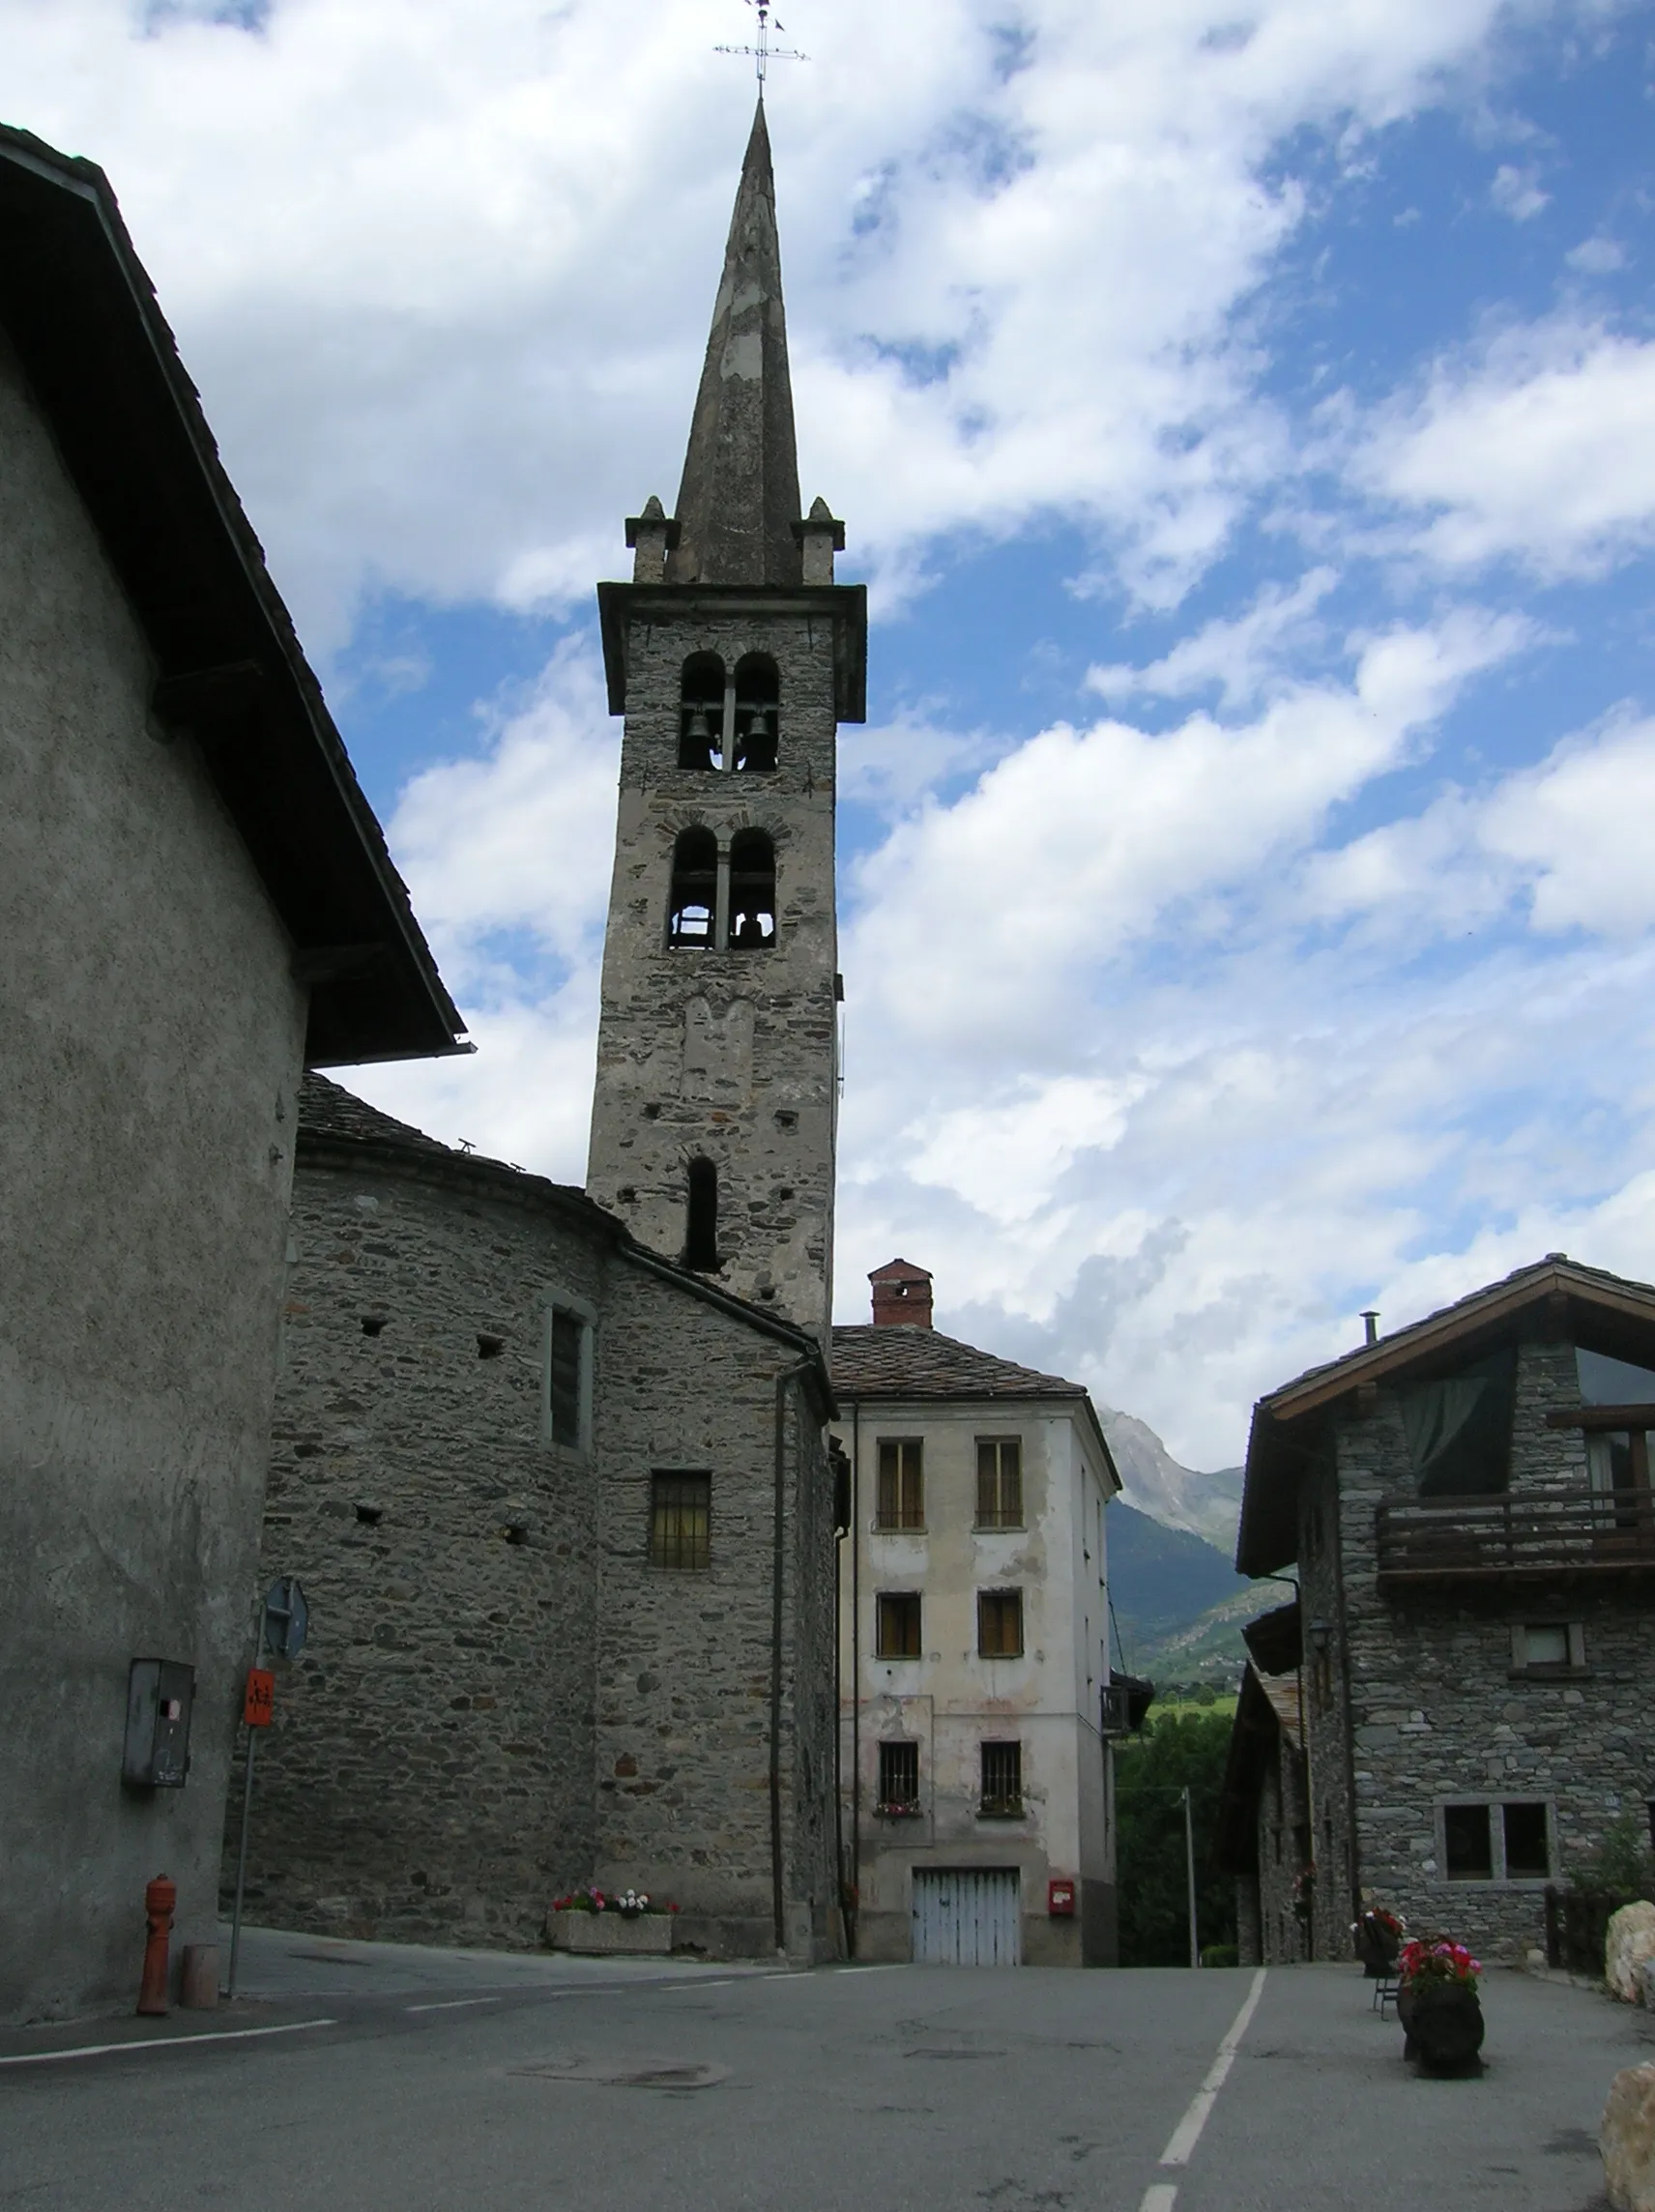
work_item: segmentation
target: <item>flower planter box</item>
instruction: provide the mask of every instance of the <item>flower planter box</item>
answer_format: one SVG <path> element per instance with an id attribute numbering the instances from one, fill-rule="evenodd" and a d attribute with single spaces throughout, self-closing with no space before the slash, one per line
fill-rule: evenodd
<path id="1" fill-rule="evenodd" d="M 1398 2019 L 1405 2031 L 1405 2057 L 1416 2060 L 1424 2071 L 1441 2074 L 1468 2073 L 1480 2069 L 1479 2053 L 1484 2039 L 1485 2023 L 1476 1988 L 1472 1984 L 1426 1981 L 1401 1987 L 1397 2002 Z"/>
<path id="2" fill-rule="evenodd" d="M 593 1912 L 567 1910 L 549 1913 L 548 1930 L 552 1948 L 583 1955 L 660 1955 L 670 1953 L 673 1946 L 673 1916 L 669 1913 L 645 1913 L 631 1918 L 617 1912 Z"/>

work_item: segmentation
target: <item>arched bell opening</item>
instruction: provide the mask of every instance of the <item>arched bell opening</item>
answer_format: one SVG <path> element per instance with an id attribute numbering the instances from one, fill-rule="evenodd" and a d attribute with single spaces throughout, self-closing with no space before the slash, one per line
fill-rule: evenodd
<path id="1" fill-rule="evenodd" d="M 730 848 L 730 949 L 772 949 L 777 937 L 774 847 L 769 835 L 761 830 L 746 830 L 736 833 Z"/>
<path id="2" fill-rule="evenodd" d="M 723 663 L 716 654 L 698 653 L 686 658 L 682 672 L 679 762 L 680 770 L 711 771 L 723 768 L 725 680 Z"/>
<path id="3" fill-rule="evenodd" d="M 738 663 L 735 675 L 735 743 L 734 768 L 739 771 L 774 772 L 778 765 L 779 674 L 774 660 L 766 654 L 748 654 Z"/>
<path id="4" fill-rule="evenodd" d="M 715 1271 L 720 1266 L 717 1245 L 717 1168 L 711 1160 L 700 1156 L 688 1163 L 685 1240 L 682 1265 L 695 1271 Z"/>
<path id="5" fill-rule="evenodd" d="M 717 842 L 711 830 L 692 827 L 681 832 L 674 847 L 667 936 L 669 948 L 702 948 L 713 945 L 717 888 Z"/>

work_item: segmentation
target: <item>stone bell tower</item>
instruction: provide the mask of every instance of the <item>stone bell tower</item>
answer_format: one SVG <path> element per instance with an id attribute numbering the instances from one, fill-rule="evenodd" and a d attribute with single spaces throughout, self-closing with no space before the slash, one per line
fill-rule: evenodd
<path id="1" fill-rule="evenodd" d="M 830 1297 L 837 1084 L 835 860 L 836 726 L 865 718 L 866 593 L 832 581 L 844 529 L 820 500 L 801 517 L 769 145 L 761 100 L 743 165 L 674 517 L 653 497 L 625 530 L 636 556 L 632 583 L 598 586 L 610 711 L 624 716 L 617 845 L 606 935 L 588 1191 L 625 1219 L 641 1241 L 814 1332 L 827 1331 Z"/>

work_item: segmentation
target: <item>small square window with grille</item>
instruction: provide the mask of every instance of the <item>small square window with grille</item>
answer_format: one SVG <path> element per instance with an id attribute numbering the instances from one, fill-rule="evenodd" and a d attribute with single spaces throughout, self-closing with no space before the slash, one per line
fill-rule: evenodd
<path id="1" fill-rule="evenodd" d="M 918 1592 L 880 1592 L 876 1598 L 876 1656 L 883 1658 L 918 1658 L 922 1653 L 921 1600 Z"/>
<path id="2" fill-rule="evenodd" d="M 877 1527 L 883 1530 L 924 1529 L 923 1459 L 920 1440 L 886 1440 L 880 1441 L 877 1511 Z"/>
<path id="3" fill-rule="evenodd" d="M 649 1556 L 652 1566 L 675 1570 L 700 1570 L 710 1568 L 710 1508 L 711 1475 L 704 1472 L 656 1472 L 652 1475 L 651 1515 Z"/>
<path id="4" fill-rule="evenodd" d="M 1022 1813 L 1023 1801 L 1020 1741 L 1005 1742 L 983 1742 L 980 1747 L 981 1762 L 981 1812 L 985 1814 Z"/>
<path id="5" fill-rule="evenodd" d="M 581 1370 L 585 1324 L 578 1315 L 561 1308 L 552 1309 L 548 1357 L 548 1396 L 552 1442 L 578 1450 L 583 1446 L 581 1420 Z"/>
<path id="6" fill-rule="evenodd" d="M 1024 1521 L 1020 1438 L 977 1438 L 977 1495 L 976 1523 L 979 1529 L 1021 1528 Z"/>
<path id="7" fill-rule="evenodd" d="M 918 1746 L 916 1742 L 882 1742 L 879 1746 L 879 1802 L 881 1810 L 905 1812 L 917 1810 L 919 1793 Z"/>
<path id="8" fill-rule="evenodd" d="M 1023 1595 L 1020 1590 L 981 1591 L 978 1596 L 978 1654 L 985 1657 L 1020 1656 L 1024 1649 Z"/>

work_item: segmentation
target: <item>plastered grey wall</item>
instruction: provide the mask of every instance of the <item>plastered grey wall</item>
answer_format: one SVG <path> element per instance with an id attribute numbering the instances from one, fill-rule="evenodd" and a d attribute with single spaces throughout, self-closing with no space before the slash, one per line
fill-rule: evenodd
<path id="1" fill-rule="evenodd" d="M 835 736 L 832 629 L 821 617 L 770 613 L 713 620 L 687 601 L 683 620 L 632 626 L 616 855 L 602 973 L 602 1003 L 587 1187 L 651 1247 L 676 1259 L 684 1251 L 688 1162 L 704 1155 L 718 1167 L 720 1282 L 822 1335 L 830 1304 L 836 1073 L 834 850 Z M 673 851 L 681 830 L 699 825 L 714 830 L 724 858 L 738 830 L 756 827 L 772 836 L 776 856 L 777 940 L 771 950 L 668 949 L 667 927 Z M 716 652 L 730 670 L 749 651 L 769 654 L 780 677 L 778 769 L 773 774 L 679 769 L 681 673 L 687 655 Z"/>
<path id="2" fill-rule="evenodd" d="M 795 1347 L 609 1251 L 607 1237 L 537 1202 L 530 1178 L 340 1143 L 306 1149 L 296 1183 L 287 1352 L 276 1419 L 263 1572 L 298 1572 L 313 1604 L 310 1647 L 278 1674 L 276 1722 L 259 1756 L 248 1913 L 286 1925 L 430 1939 L 537 1943 L 552 1897 L 588 1879 L 644 1887 L 681 1905 L 683 1932 L 717 1949 L 773 1949 L 769 1767 L 776 1377 L 799 1358 Z M 831 1946 L 831 1522 L 820 1421 L 789 1395 L 785 1412 L 781 1742 L 784 1891 L 790 1947 L 822 1956 Z M 543 1436 L 544 1317 L 552 1301 L 588 1311 L 594 1323 L 591 1448 L 567 1451 Z M 657 1569 L 648 1559 L 650 1475 L 654 1469 L 711 1472 L 712 1565 L 706 1573 Z M 506 1340 L 498 1356 L 479 1358 L 478 1336 Z M 226 1881 L 234 1867 L 236 1810 L 226 1831 Z"/>
<path id="3" fill-rule="evenodd" d="M 177 1941 L 213 1939 L 224 1785 L 236 1718 L 262 1494 L 305 1006 L 282 930 L 198 759 L 187 744 L 162 744 L 146 713 L 153 674 L 147 648 L 9 351 L 0 345 L 0 1009 L 9 1079 L 3 1131 L 7 1265 L 0 1272 L 0 1600 L 7 1695 L 0 1715 L 0 1847 L 16 1908 L 0 1915 L 0 2020 L 62 2016 L 136 1996 L 145 1882 L 164 1871 L 180 1884 Z M 197 1668 L 191 1769 L 184 1790 L 131 1794 L 120 1783 L 128 1663 L 134 1655 L 178 1658 Z"/>
<path id="4" fill-rule="evenodd" d="M 1621 1583 L 1379 1596 L 1375 1570 L 1375 1508 L 1415 1495 L 1395 1396 L 1381 1386 L 1374 1412 L 1337 1424 L 1339 1540 L 1343 1555 L 1341 1632 L 1332 1653 L 1350 1714 L 1358 1890 L 1428 1928 L 1445 1927 L 1495 1956 L 1512 1956 L 1543 1941 L 1543 1884 L 1446 1880 L 1437 1809 L 1442 1800 L 1545 1801 L 1552 1809 L 1555 1876 L 1564 1879 L 1589 1856 L 1623 1809 L 1639 1814 L 1655 1790 L 1655 1750 L 1647 1719 L 1655 1687 L 1655 1620 L 1638 1585 Z M 1582 1432 L 1546 1428 L 1548 1411 L 1580 1403 L 1574 1351 L 1568 1344 L 1525 1343 L 1520 1350 L 1512 1454 L 1512 1487 L 1586 1482 Z M 1527 1676 L 1512 1672 L 1512 1625 L 1572 1621 L 1582 1625 L 1586 1667 L 1578 1676 Z M 1316 1795 L 1321 1796 L 1322 1749 L 1335 1732 L 1324 1729 L 1317 1753 Z"/>

